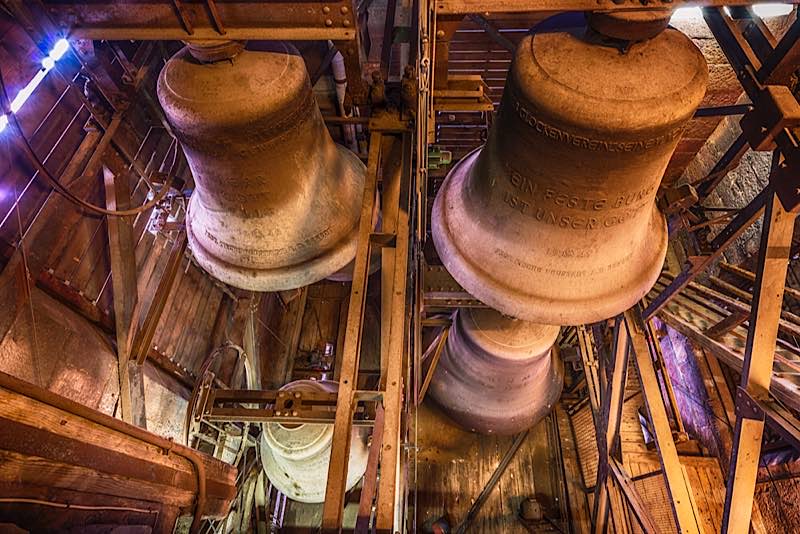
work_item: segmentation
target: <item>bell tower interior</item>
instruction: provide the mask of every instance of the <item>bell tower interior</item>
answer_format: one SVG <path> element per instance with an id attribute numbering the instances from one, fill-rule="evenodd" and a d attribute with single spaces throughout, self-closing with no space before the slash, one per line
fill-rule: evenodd
<path id="1" fill-rule="evenodd" d="M 765 534 L 800 531 L 800 231 L 800 25 L 797 3 L 744 0 L 302 0 L 0 0 L 0 533 L 370 533 Z"/>

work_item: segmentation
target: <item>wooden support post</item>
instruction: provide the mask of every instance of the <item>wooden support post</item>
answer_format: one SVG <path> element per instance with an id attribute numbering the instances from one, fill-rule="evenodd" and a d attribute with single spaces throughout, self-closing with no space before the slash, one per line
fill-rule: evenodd
<path id="1" fill-rule="evenodd" d="M 423 401 L 433 376 L 438 365 L 439 360 L 449 336 L 450 326 L 445 326 L 435 341 L 435 347 L 431 357 L 431 361 L 420 389 L 417 397 L 416 404 L 420 405 Z"/>
<path id="2" fill-rule="evenodd" d="M 397 214 L 400 194 L 402 162 L 401 152 L 403 145 L 392 136 L 384 136 L 382 151 L 390 156 L 386 159 L 383 175 L 381 232 L 388 234 L 394 234 L 397 229 Z M 393 269 L 395 258 L 395 248 L 386 246 L 381 248 L 381 295 L 380 378 L 381 389 L 385 388 L 386 374 L 388 361 L 390 332 L 390 319 L 392 311 Z"/>
<path id="3" fill-rule="evenodd" d="M 450 42 L 458 29 L 463 19 L 463 16 L 438 16 L 436 22 L 436 35 L 434 53 L 434 73 L 433 80 L 434 88 L 439 89 L 446 89 L 448 86 L 448 71 Z"/>
<path id="4" fill-rule="evenodd" d="M 774 355 L 791 243 L 794 229 L 795 215 L 784 210 L 775 194 L 771 193 L 767 203 L 762 232 L 748 334 L 746 342 L 741 386 L 750 396 L 759 401 L 768 399 Z M 722 533 L 748 533 L 750 524 L 764 425 L 764 418 L 751 418 L 738 405 L 723 517 Z"/>
<path id="5" fill-rule="evenodd" d="M 676 430 L 681 433 L 685 433 L 685 429 L 677 404 L 671 379 L 668 372 L 662 353 L 660 341 L 652 321 L 647 321 L 647 327 L 653 352 L 656 358 L 657 370 L 664 388 L 672 415 L 676 425 Z"/>
<path id="6" fill-rule="evenodd" d="M 376 514 L 376 531 L 381 532 L 397 531 L 398 491 L 400 479 L 399 474 L 401 447 L 401 430 L 403 402 L 405 362 L 407 358 L 407 293 L 410 235 L 410 192 L 412 168 L 411 163 L 412 146 L 410 134 L 404 133 L 402 139 L 402 155 L 401 186 L 397 213 L 396 234 L 394 257 L 390 333 L 385 392 L 383 398 L 385 413 L 383 433 L 381 461 L 381 473 Z"/>
<path id="7" fill-rule="evenodd" d="M 614 346 L 612 350 L 610 366 L 612 370 L 610 379 L 603 387 L 599 397 L 601 404 L 601 410 L 596 427 L 596 433 L 598 445 L 599 460 L 592 517 L 593 533 L 601 534 L 606 531 L 608 520 L 609 494 L 610 489 L 608 481 L 610 454 L 619 431 L 627 373 L 628 355 L 628 336 L 620 318 L 615 323 Z"/>
<path id="8" fill-rule="evenodd" d="M 653 429 L 656 444 L 668 492 L 672 502 L 674 516 L 681 533 L 703 533 L 702 520 L 698 515 L 685 471 L 679 460 L 665 406 L 646 335 L 647 330 L 638 305 L 624 313 L 625 321 L 641 383 L 644 400 Z"/>
<path id="9" fill-rule="evenodd" d="M 384 421 L 384 410 L 382 405 L 378 404 L 376 410 L 374 430 L 372 441 L 370 447 L 366 471 L 364 476 L 355 528 L 356 534 L 368 534 L 373 502 L 377 490 L 378 476 L 378 468 L 382 444 Z"/>
<path id="10" fill-rule="evenodd" d="M 358 374 L 363 316 L 366 298 L 368 267 L 370 252 L 370 243 L 369 236 L 372 230 L 372 216 L 374 208 L 382 138 L 382 133 L 374 130 L 370 136 L 368 163 L 360 217 L 358 242 L 348 309 L 344 346 L 342 351 L 341 368 L 334 428 L 326 489 L 326 496 L 323 508 L 322 532 L 339 532 L 342 523 L 344 500 L 354 410 L 356 405 L 354 395 Z"/>
<path id="11" fill-rule="evenodd" d="M 130 360 L 131 338 L 131 322 L 138 297 L 135 257 L 135 244 L 131 219 L 127 217 L 110 217 L 107 220 L 112 281 L 120 391 L 119 399 L 122 419 L 126 422 L 145 428 L 146 420 L 142 368 Z M 116 174 L 103 167 L 107 209 L 129 209 L 131 203 L 130 190 L 127 173 Z"/>
<path id="12" fill-rule="evenodd" d="M 590 402 L 593 414 L 598 415 L 601 410 L 600 397 L 600 382 L 598 374 L 598 363 L 595 351 L 593 335 L 591 330 L 582 325 L 577 327 L 577 336 L 580 354 L 586 379 Z M 597 416 L 595 420 L 597 423 Z"/>

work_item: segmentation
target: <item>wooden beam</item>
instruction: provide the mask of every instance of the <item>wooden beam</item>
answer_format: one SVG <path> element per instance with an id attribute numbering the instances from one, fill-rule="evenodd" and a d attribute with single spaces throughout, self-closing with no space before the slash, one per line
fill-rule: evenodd
<path id="1" fill-rule="evenodd" d="M 657 367 L 657 374 L 660 376 L 663 387 L 666 394 L 671 413 L 676 425 L 678 432 L 685 433 L 685 428 L 677 404 L 671 379 L 662 353 L 660 341 L 656 329 L 651 321 L 647 321 L 647 327 L 655 360 Z"/>
<path id="2" fill-rule="evenodd" d="M 608 481 L 610 454 L 619 431 L 627 373 L 629 349 L 629 342 L 625 327 L 620 318 L 616 319 L 614 334 L 614 343 L 611 353 L 610 366 L 611 370 L 611 378 L 604 383 L 601 376 L 601 391 L 598 397 L 601 403 L 601 412 L 596 424 L 596 434 L 598 446 L 599 460 L 592 517 L 593 533 L 602 534 L 606 532 L 608 524 L 609 495 L 611 491 Z"/>
<path id="3" fill-rule="evenodd" d="M 402 162 L 400 199 L 397 217 L 392 292 L 391 323 L 385 392 L 383 398 L 385 413 L 381 460 L 381 473 L 376 514 L 376 531 L 381 532 L 396 531 L 399 511 L 398 500 L 402 496 L 398 490 L 401 480 L 399 473 L 401 458 L 401 433 L 403 410 L 404 374 L 408 353 L 408 335 L 407 292 L 410 243 L 410 187 L 413 182 L 411 159 L 413 151 L 410 134 L 406 133 L 402 138 Z"/>
<path id="4" fill-rule="evenodd" d="M 673 514 L 681 533 L 703 533 L 702 521 L 694 505 L 692 493 L 685 471 L 679 460 L 660 387 L 646 336 L 646 326 L 641 314 L 641 310 L 638 305 L 624 313 L 625 321 L 641 383 L 643 395 L 652 427 L 668 493 L 672 502 Z"/>
<path id="5" fill-rule="evenodd" d="M 344 346 L 342 352 L 341 368 L 334 428 L 326 488 L 326 495 L 323 507 L 322 532 L 338 532 L 342 524 L 344 500 L 355 403 L 354 394 L 358 374 L 363 318 L 366 298 L 370 244 L 369 235 L 372 230 L 372 222 L 381 148 L 382 133 L 374 130 L 370 136 L 368 163 L 360 217 L 358 240 L 347 318 Z"/>
<path id="6" fill-rule="evenodd" d="M 785 212 L 776 194 L 772 193 L 767 203 L 762 232 L 748 334 L 745 349 L 741 386 L 750 396 L 759 401 L 768 399 L 773 364 L 789 256 L 796 214 Z M 742 406 L 737 406 L 737 415 L 723 517 L 722 532 L 727 534 L 748 532 L 750 524 L 764 425 L 764 418 L 750 418 Z"/>
<path id="7" fill-rule="evenodd" d="M 708 328 L 705 332 L 710 338 L 718 340 L 725 335 L 743 323 L 748 319 L 749 315 L 747 312 L 740 310 L 733 310 L 730 315 L 724 318 L 717 323 Z"/>
<path id="8" fill-rule="evenodd" d="M 595 416 L 595 423 L 597 423 L 597 414 L 601 412 L 601 407 L 599 395 L 601 390 L 597 357 L 595 351 L 593 331 L 585 326 L 581 325 L 576 328 L 579 349 L 586 380 L 592 412 Z"/>
<path id="9" fill-rule="evenodd" d="M 382 210 L 381 231 L 388 234 L 395 234 L 397 230 L 399 199 L 400 195 L 402 164 L 402 151 L 403 145 L 393 136 L 384 136 L 383 141 L 382 154 L 389 154 L 384 163 L 382 182 Z M 392 297 L 394 276 L 395 248 L 386 246 L 380 249 L 381 272 L 381 294 L 380 325 L 381 329 L 380 344 L 380 380 L 381 388 L 385 388 L 385 384 L 387 372 L 391 327 L 390 320 L 392 309 Z"/>
<path id="10" fill-rule="evenodd" d="M 106 506 L 120 499 L 138 501 L 138 508 L 153 509 L 164 505 L 179 507 L 186 512 L 196 506 L 196 511 L 205 516 L 225 517 L 236 494 L 236 468 L 193 450 L 0 372 L 0 497 L 14 498 L 31 491 L 46 489 L 44 499 L 53 502 L 53 495 L 72 494 L 69 503 Z M 158 531 L 173 532 L 171 524 Z M 56 514 L 70 514 L 66 506 Z"/>
<path id="11" fill-rule="evenodd" d="M 435 342 L 435 348 L 431 357 L 431 362 L 425 375 L 424 381 L 421 386 L 417 397 L 416 404 L 419 405 L 423 402 L 428 388 L 438 365 L 439 360 L 449 336 L 450 326 L 446 326 L 441 331 Z"/>
<path id="12" fill-rule="evenodd" d="M 130 360 L 131 324 L 134 309 L 138 298 L 135 256 L 135 243 L 131 218 L 108 216 L 107 220 L 114 309 L 120 394 L 119 396 L 122 419 L 126 422 L 145 428 L 146 422 L 142 368 Z M 124 172 L 116 174 L 104 166 L 103 170 L 107 210 L 129 209 L 131 203 L 130 188 L 128 182 L 128 174 Z"/>
<path id="13" fill-rule="evenodd" d="M 379 403 L 376 410 L 373 438 L 370 447 L 367 465 L 362 485 L 357 518 L 355 528 L 356 534 L 367 534 L 370 532 L 369 528 L 372 511 L 372 505 L 377 490 L 378 476 L 378 469 L 382 444 L 384 420 L 384 410 L 382 404 Z"/>

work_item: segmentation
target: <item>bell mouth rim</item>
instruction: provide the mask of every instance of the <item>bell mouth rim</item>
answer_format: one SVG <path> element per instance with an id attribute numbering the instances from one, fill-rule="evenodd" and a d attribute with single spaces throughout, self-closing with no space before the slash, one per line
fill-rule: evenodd
<path id="1" fill-rule="evenodd" d="M 561 326 L 588 324 L 613 317 L 633 306 L 649 293 L 662 271 L 668 243 L 666 220 L 662 219 L 659 233 L 661 238 L 659 246 L 637 247 L 636 255 L 627 260 L 628 265 L 644 265 L 650 268 L 638 269 L 616 275 L 626 281 L 623 287 L 616 286 L 601 294 L 589 294 L 576 299 L 560 299 L 549 297 L 541 297 L 523 292 L 494 278 L 488 270 L 482 267 L 486 262 L 486 258 L 477 258 L 462 251 L 470 249 L 462 246 L 454 236 L 464 234 L 452 231 L 448 221 L 447 209 L 444 205 L 449 196 L 460 190 L 460 185 L 469 175 L 484 144 L 465 155 L 449 172 L 436 196 L 431 217 L 433 241 L 440 259 L 450 274 L 467 292 L 486 305 L 504 314 L 528 321 Z M 638 287 L 647 287 L 645 291 L 632 291 Z M 625 298 L 613 298 L 619 294 Z"/>
<path id="2" fill-rule="evenodd" d="M 232 287 L 252 291 L 265 292 L 280 291 L 304 287 L 326 278 L 342 269 L 355 257 L 358 237 L 358 226 L 342 238 L 338 243 L 321 254 L 307 260 L 294 264 L 272 268 L 261 269 L 237 265 L 217 256 L 206 248 L 197 238 L 193 229 L 191 216 L 187 214 L 186 230 L 190 248 L 199 265 L 215 279 Z"/>
<path id="3" fill-rule="evenodd" d="M 497 415 L 487 414 L 478 414 L 469 411 L 471 404 L 467 403 L 458 404 L 445 402 L 453 392 L 452 388 L 448 388 L 447 395 L 440 398 L 435 379 L 431 384 L 430 395 L 435 404 L 448 419 L 459 427 L 471 432 L 486 435 L 510 436 L 535 426 L 540 422 L 551 412 L 553 407 L 560 397 L 563 390 L 564 378 L 564 363 L 557 351 L 553 350 L 549 352 L 550 359 L 549 363 L 547 396 L 536 396 L 535 402 L 527 403 L 532 407 L 536 408 L 528 413 L 515 414 L 514 420 L 510 422 L 507 411 L 508 407 L 508 402 L 497 402 Z M 491 406 L 491 396 L 487 396 L 482 402 L 481 406 Z M 551 408 L 546 408 L 549 401 Z M 460 405 L 462 409 L 454 409 Z"/>

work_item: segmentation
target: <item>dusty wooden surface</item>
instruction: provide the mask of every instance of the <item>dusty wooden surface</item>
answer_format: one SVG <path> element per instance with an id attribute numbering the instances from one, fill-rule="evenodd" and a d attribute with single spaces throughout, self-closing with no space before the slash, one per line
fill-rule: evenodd
<path id="1" fill-rule="evenodd" d="M 444 516 L 453 529 L 463 521 L 474 499 L 478 496 L 513 441 L 513 437 L 485 436 L 464 431 L 446 419 L 430 401 L 426 400 L 419 410 L 418 434 L 419 462 L 417 469 L 417 532 L 424 532 L 425 523 Z M 524 533 L 529 531 L 518 521 L 519 505 L 524 499 L 535 496 L 552 518 L 558 518 L 560 503 L 554 473 L 560 473 L 552 453 L 555 437 L 552 425 L 546 419 L 534 427 L 472 524 L 468 532 Z"/>

